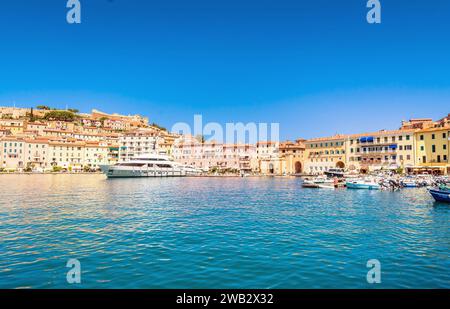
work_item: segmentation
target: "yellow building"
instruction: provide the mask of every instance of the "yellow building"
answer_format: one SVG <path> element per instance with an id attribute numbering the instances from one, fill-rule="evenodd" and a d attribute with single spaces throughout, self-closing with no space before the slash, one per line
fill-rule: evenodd
<path id="1" fill-rule="evenodd" d="M 304 172 L 304 163 L 305 143 L 304 145 L 305 140 L 299 139 L 294 142 L 287 141 L 280 144 L 280 155 L 285 161 L 284 165 L 284 169 L 283 173 L 288 175 L 301 174 Z"/>
<path id="2" fill-rule="evenodd" d="M 427 172 L 437 174 L 450 174 L 449 156 L 450 156 L 449 150 L 450 142 L 449 144 L 450 126 L 446 126 L 444 127 L 430 128 L 417 131 L 415 134 L 416 144 L 416 166 L 414 170 L 416 172 Z"/>
<path id="3" fill-rule="evenodd" d="M 305 141 L 304 172 L 310 174 L 322 174 L 332 168 L 347 168 L 346 153 L 346 145 L 347 135 L 336 135 L 331 137 L 319 138 L 312 139 Z"/>
<path id="4" fill-rule="evenodd" d="M 3 129 L 9 130 L 12 136 L 13 135 L 18 135 L 23 134 L 26 126 L 26 120 L 17 120 L 1 119 L 0 122 L 0 127 Z"/>
<path id="5" fill-rule="evenodd" d="M 356 171 L 361 173 L 365 173 L 377 170 L 386 169 L 396 170 L 400 168 L 405 171 L 412 169 L 415 164 L 414 146 L 415 148 L 414 129 L 404 129 L 402 130 L 383 130 L 376 132 L 350 135 L 347 140 L 347 155 L 348 169 L 351 171 Z"/>

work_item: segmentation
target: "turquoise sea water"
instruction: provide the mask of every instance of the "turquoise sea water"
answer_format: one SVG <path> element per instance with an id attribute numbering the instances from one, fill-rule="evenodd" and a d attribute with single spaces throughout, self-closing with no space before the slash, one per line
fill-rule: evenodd
<path id="1" fill-rule="evenodd" d="M 0 288 L 410 288 L 450 288 L 450 205 L 436 204 L 424 189 L 405 189 L 400 192 L 301 189 L 301 180 L 293 178 L 224 178 L 125 179 L 107 180 L 102 175 L 2 175 L 0 181 Z M 80 260 L 82 282 L 78 285 L 69 285 L 66 280 L 66 262 L 72 258 Z M 367 284 L 368 259 L 377 259 L 381 262 L 382 283 L 377 285 Z"/>

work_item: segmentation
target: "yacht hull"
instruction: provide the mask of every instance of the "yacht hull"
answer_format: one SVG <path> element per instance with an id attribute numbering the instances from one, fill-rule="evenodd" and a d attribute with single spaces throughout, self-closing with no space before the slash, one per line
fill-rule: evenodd
<path id="1" fill-rule="evenodd" d="M 150 177 L 154 178 L 169 177 L 185 177 L 188 175 L 183 171 L 177 170 L 169 171 L 165 171 L 143 170 L 120 170 L 110 169 L 105 173 L 108 178 L 133 178 Z"/>

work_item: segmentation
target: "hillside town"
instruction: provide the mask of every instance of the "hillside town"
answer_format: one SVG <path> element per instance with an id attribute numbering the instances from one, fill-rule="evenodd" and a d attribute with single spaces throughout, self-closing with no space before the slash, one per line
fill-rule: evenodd
<path id="1" fill-rule="evenodd" d="M 398 129 L 373 132 L 304 139 L 300 138 L 294 141 L 260 141 L 255 144 L 229 144 L 207 140 L 202 137 L 177 134 L 169 132 L 164 128 L 150 123 L 148 118 L 138 115 L 108 114 L 94 109 L 90 114 L 81 113 L 75 109 L 59 110 L 44 106 L 38 106 L 34 108 L 0 107 L 0 172 L 7 173 L 20 172 L 93 172 L 98 170 L 101 165 L 110 165 L 120 162 L 125 162 L 142 154 L 155 153 L 167 155 L 174 161 L 200 169 L 207 173 L 221 174 L 284 175 L 319 175 L 336 168 L 357 174 L 364 174 L 379 170 L 390 170 L 400 173 L 414 174 L 423 173 L 442 175 L 450 175 L 450 114 L 438 120 L 425 118 L 402 121 Z"/>

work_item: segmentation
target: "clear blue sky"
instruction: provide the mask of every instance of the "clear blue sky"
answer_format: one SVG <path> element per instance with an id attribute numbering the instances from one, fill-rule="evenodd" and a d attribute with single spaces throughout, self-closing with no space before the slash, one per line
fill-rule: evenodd
<path id="1" fill-rule="evenodd" d="M 42 103 L 56 107 L 70 106 L 87 112 L 93 107 L 109 112 L 140 113 L 169 128 L 177 121 L 191 122 L 195 113 L 203 114 L 204 121 L 224 122 L 280 122 L 281 138 L 288 139 L 397 128 L 400 120 L 415 117 L 438 118 L 450 112 L 450 0 L 382 0 L 382 25 L 369 25 L 366 21 L 366 0 L 271 0 L 82 0 L 82 25 L 66 24 L 66 0 L 1 0 L 0 8 L 0 105 L 35 106 Z"/>

